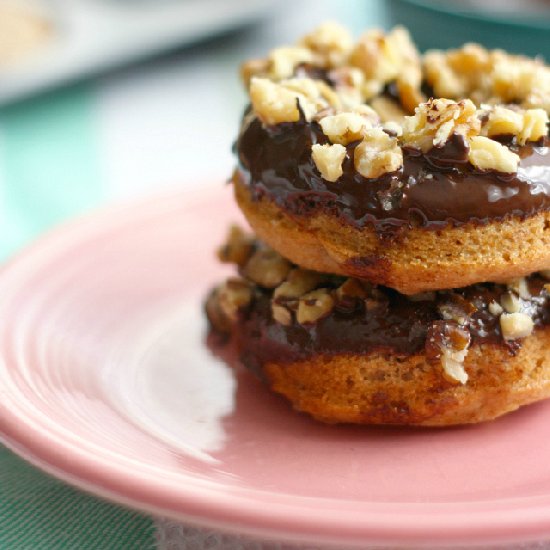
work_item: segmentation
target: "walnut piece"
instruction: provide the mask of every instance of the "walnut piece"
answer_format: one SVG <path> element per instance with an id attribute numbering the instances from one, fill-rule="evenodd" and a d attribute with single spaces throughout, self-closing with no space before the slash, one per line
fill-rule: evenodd
<path id="1" fill-rule="evenodd" d="M 314 290 L 302 296 L 299 301 L 298 308 L 296 316 L 298 323 L 303 324 L 313 323 L 328 315 L 332 311 L 334 304 L 334 300 L 329 290 L 322 288 Z"/>
<path id="2" fill-rule="evenodd" d="M 217 299 L 219 307 L 228 320 L 235 321 L 237 318 L 238 312 L 248 306 L 251 302 L 253 294 L 252 287 L 249 281 L 239 277 L 234 277 L 228 279 L 217 291 Z"/>
<path id="3" fill-rule="evenodd" d="M 337 144 L 331 145 L 327 144 L 323 145 L 317 144 L 312 145 L 312 156 L 314 163 L 324 179 L 330 182 L 335 182 L 343 173 L 342 164 L 346 156 L 346 149 L 343 145 Z"/>
<path id="4" fill-rule="evenodd" d="M 402 124 L 407 113 L 398 103 L 389 98 L 381 96 L 377 96 L 370 101 L 370 105 L 377 113 L 382 121 L 383 122 L 395 122 Z"/>
<path id="5" fill-rule="evenodd" d="M 351 35 L 347 29 L 341 25 L 335 22 L 330 21 L 321 24 L 310 33 L 303 37 L 300 44 L 316 54 L 322 66 L 329 67 L 333 67 L 343 64 L 353 46 L 353 40 Z"/>
<path id="6" fill-rule="evenodd" d="M 225 243 L 218 249 L 217 254 L 218 259 L 223 263 L 230 263 L 242 266 L 248 261 L 254 249 L 254 242 L 255 240 L 253 235 L 244 231 L 243 229 L 236 225 L 232 225 L 230 229 Z"/>
<path id="7" fill-rule="evenodd" d="M 483 126 L 483 134 L 491 137 L 495 136 L 508 135 L 516 136 L 519 145 L 523 145 L 528 142 L 535 142 L 539 140 L 547 134 L 548 115 L 543 109 L 512 109 L 501 106 L 496 106 L 488 108 L 488 117 L 486 122 Z"/>
<path id="8" fill-rule="evenodd" d="M 443 146 L 453 134 L 460 134 L 467 138 L 478 135 L 480 128 L 480 122 L 476 114 L 476 108 L 471 100 L 462 100 L 458 102 L 446 99 L 431 99 L 427 102 L 420 104 L 415 110 L 414 116 L 404 118 L 402 142 L 406 145 L 417 148 L 425 152 L 434 147 Z"/>
<path id="9" fill-rule="evenodd" d="M 498 302 L 494 301 L 493 301 L 488 305 L 488 309 L 491 314 L 495 316 L 498 316 L 504 311 L 502 307 Z"/>
<path id="10" fill-rule="evenodd" d="M 308 48 L 300 47 L 281 47 L 273 49 L 270 53 L 268 58 L 269 66 L 268 76 L 275 80 L 282 80 L 292 77 L 297 66 L 303 63 L 313 63 L 313 54 Z"/>
<path id="11" fill-rule="evenodd" d="M 511 280 L 507 282 L 507 288 L 515 292 L 518 296 L 525 300 L 529 300 L 532 296 L 529 289 L 528 282 L 526 277 L 520 277 Z"/>
<path id="12" fill-rule="evenodd" d="M 355 148 L 354 155 L 354 165 L 356 170 L 365 178 L 378 178 L 384 174 L 397 171 L 403 164 L 403 153 L 396 139 L 390 136 L 380 128 L 373 128 L 365 131 L 363 141 Z"/>
<path id="13" fill-rule="evenodd" d="M 484 136 L 474 136 L 469 140 L 470 149 L 468 156 L 469 162 L 474 166 L 482 170 L 493 170 L 504 173 L 513 173 L 517 172 L 519 161 L 519 156 L 500 143 Z"/>
<path id="14" fill-rule="evenodd" d="M 403 67 L 413 64 L 420 65 L 420 58 L 407 30 L 402 27 L 396 27 L 387 34 L 377 29 L 370 30 L 361 37 L 350 55 L 349 63 L 363 70 L 367 78 L 384 83 L 394 80 L 400 73 Z"/>
<path id="15" fill-rule="evenodd" d="M 357 113 L 351 112 L 345 112 L 334 115 L 323 117 L 319 122 L 324 134 L 328 137 L 332 143 L 346 145 L 351 142 L 361 139 L 365 129 L 372 128 L 372 122 L 367 118 Z"/>
<path id="16" fill-rule="evenodd" d="M 285 282 L 276 288 L 274 294 L 274 299 L 288 299 L 297 298 L 310 291 L 320 284 L 323 279 L 323 276 L 317 272 L 297 268 L 291 270 L 288 275 Z"/>
<path id="17" fill-rule="evenodd" d="M 255 77 L 251 79 L 250 88 L 250 97 L 253 109 L 262 122 L 269 125 L 285 122 L 295 122 L 299 120 L 300 114 L 298 107 L 298 102 L 307 119 L 310 119 L 317 110 L 315 104 L 307 97 L 303 93 L 299 92 L 294 89 L 290 89 L 279 83 L 275 83 L 267 79 Z"/>
<path id="18" fill-rule="evenodd" d="M 513 313 L 503 313 L 500 317 L 500 325 L 503 337 L 506 340 L 513 340 L 529 336 L 532 333 L 534 326 L 533 320 L 527 314 L 519 312 L 515 312 Z"/>
<path id="19" fill-rule="evenodd" d="M 255 283 L 265 288 L 274 288 L 281 284 L 285 279 L 290 271 L 292 265 L 286 259 L 272 249 L 266 247 L 258 250 L 252 255 L 242 270 L 243 275 Z"/>
<path id="20" fill-rule="evenodd" d="M 507 313 L 515 313 L 520 311 L 521 307 L 521 303 L 518 297 L 515 293 L 511 292 L 507 292 L 503 294 L 500 300 L 501 305 Z"/>

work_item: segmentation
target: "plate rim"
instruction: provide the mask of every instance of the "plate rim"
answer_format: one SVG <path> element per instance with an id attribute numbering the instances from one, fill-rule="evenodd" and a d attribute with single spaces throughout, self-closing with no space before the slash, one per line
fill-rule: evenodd
<path id="1" fill-rule="evenodd" d="M 221 482 L 209 491 L 192 484 L 188 474 L 186 489 L 181 487 L 169 498 L 165 488 L 151 478 L 146 480 L 141 476 L 86 453 L 84 447 L 78 454 L 70 441 L 59 441 L 59 435 L 54 438 L 55 443 L 26 417 L 24 411 L 8 399 L 0 399 L 0 441 L 21 457 L 48 473 L 85 491 L 133 508 L 197 525 L 229 532 L 299 542 L 321 542 L 331 544 L 429 544 L 435 546 L 454 544 L 464 545 L 525 542 L 550 538 L 550 494 L 539 497 L 483 501 L 483 507 L 474 514 L 454 509 L 458 503 L 364 503 L 361 510 L 351 507 L 345 521 L 331 516 L 339 502 L 332 499 L 284 496 L 293 503 L 272 502 L 270 511 L 258 506 L 257 495 L 273 493 L 259 490 L 245 491 L 241 494 L 227 492 L 221 500 Z M 93 235 L 107 228 L 112 231 L 119 227 L 121 220 L 134 221 L 175 202 L 173 198 L 182 197 L 189 206 L 220 194 L 220 186 L 208 185 L 200 189 L 179 189 L 134 200 L 104 206 L 57 226 L 15 255 L 0 270 L 0 291 L 5 286 L 12 271 L 43 262 L 44 249 L 48 259 L 52 250 L 64 250 L 80 241 L 84 235 Z M 333 505 L 323 510 L 318 505 L 325 500 Z M 468 501 L 460 501 L 459 508 L 470 508 Z M 507 507 L 490 509 L 490 505 L 503 504 Z M 131 496 L 124 494 L 132 482 Z M 440 511 L 434 523 L 434 507 Z M 0 347 L 0 361 L 5 350 Z M 338 501 L 351 503 L 357 505 L 357 501 Z M 429 518 L 426 513 L 431 505 Z"/>

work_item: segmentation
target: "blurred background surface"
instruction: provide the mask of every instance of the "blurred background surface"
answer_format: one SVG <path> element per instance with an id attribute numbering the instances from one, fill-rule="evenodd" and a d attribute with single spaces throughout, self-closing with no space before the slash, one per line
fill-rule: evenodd
<path id="1" fill-rule="evenodd" d="M 174 188 L 198 189 L 206 185 L 224 185 L 234 165 L 231 148 L 246 99 L 238 75 L 238 64 L 246 58 L 263 56 L 275 45 L 290 44 L 324 20 L 335 19 L 349 26 L 356 35 L 371 26 L 387 28 L 397 22 L 407 25 L 421 48 L 457 46 L 473 39 L 490 46 L 550 57 L 550 0 L 447 0 L 171 0 L 0 0 L 0 260 L 4 260 L 49 228 L 66 219 L 112 201 L 124 200 Z M 22 530 L 33 540 L 32 548 L 81 548 L 81 513 L 98 522 L 86 527 L 86 548 L 100 548 L 109 529 L 125 526 L 128 541 L 152 536 L 151 520 L 72 490 L 32 469 L 0 446 L 0 548 L 11 548 L 1 541 L 20 540 Z M 2 513 L 17 510 L 16 521 L 2 523 Z M 121 543 L 117 548 L 142 548 L 134 543 Z M 58 547 L 51 541 L 66 541 Z"/>

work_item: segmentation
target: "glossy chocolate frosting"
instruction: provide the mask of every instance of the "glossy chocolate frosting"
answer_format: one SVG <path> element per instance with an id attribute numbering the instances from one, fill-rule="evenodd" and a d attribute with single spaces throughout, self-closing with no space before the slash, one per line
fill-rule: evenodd
<path id="1" fill-rule="evenodd" d="M 343 174 L 334 184 L 321 177 L 311 157 L 311 144 L 329 142 L 318 123 L 303 120 L 266 127 L 250 112 L 245 115 L 241 132 L 236 145 L 239 163 L 237 175 L 249 187 L 254 199 L 269 198 L 288 213 L 298 218 L 321 212 L 337 217 L 343 222 L 358 227 L 371 225 L 381 237 L 390 237 L 405 227 L 422 227 L 428 229 L 438 229 L 448 225 L 459 226 L 469 222 L 480 224 L 501 220 L 511 216 L 522 218 L 550 209 L 550 155 L 547 138 L 542 144 L 518 147 L 509 141 L 509 146 L 521 156 L 518 172 L 512 175 L 494 172 L 476 170 L 467 160 L 468 149 L 463 137 L 456 135 L 443 147 L 433 149 L 424 155 L 414 149 L 404 149 L 404 166 L 400 171 L 374 179 L 365 179 L 353 167 L 353 152 L 358 142 L 349 144 L 343 166 Z"/>
<path id="2" fill-rule="evenodd" d="M 424 300 L 414 301 L 390 289 L 378 287 L 376 303 L 367 305 L 361 299 L 349 299 L 337 302 L 330 314 L 314 323 L 301 325 L 294 320 L 290 326 L 284 326 L 273 319 L 271 311 L 272 291 L 258 288 L 251 305 L 240 313 L 231 333 L 245 365 L 261 375 L 261 366 L 268 362 L 287 363 L 320 355 L 368 354 L 375 351 L 402 356 L 424 353 L 432 359 L 437 352 L 432 345 L 455 329 L 464 334 L 472 346 L 490 343 L 503 347 L 513 355 L 521 345 L 521 340 L 504 341 L 501 331 L 498 313 L 491 313 L 489 306 L 492 302 L 499 303 L 501 298 L 508 290 L 505 285 L 487 283 L 474 285 L 461 289 L 432 293 Z M 550 295 L 543 277 L 535 275 L 526 279 L 532 297 L 521 301 L 521 311 L 533 319 L 535 329 L 550 325 Z M 445 311 L 464 316 L 460 324 L 445 315 Z M 334 277 L 334 286 L 342 281 Z"/>

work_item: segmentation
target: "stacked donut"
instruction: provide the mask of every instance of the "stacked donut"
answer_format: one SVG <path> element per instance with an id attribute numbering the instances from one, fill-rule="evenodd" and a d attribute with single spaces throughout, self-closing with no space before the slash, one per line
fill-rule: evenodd
<path id="1" fill-rule="evenodd" d="M 418 53 L 407 32 L 399 27 L 388 33 L 368 31 L 355 44 L 345 29 L 333 23 L 322 25 L 294 46 L 274 49 L 267 58 L 246 63 L 242 72 L 250 97 L 236 145 L 238 164 L 233 179 L 236 200 L 256 235 L 250 235 L 235 227 L 218 253 L 222 261 L 236 264 L 239 273 L 212 291 L 205 306 L 211 329 L 236 349 L 242 362 L 299 409 L 322 421 L 379 424 L 450 425 L 488 420 L 550 395 L 550 161 L 548 127 L 550 104 L 550 68 L 540 61 L 470 44 L 456 50 Z"/>

